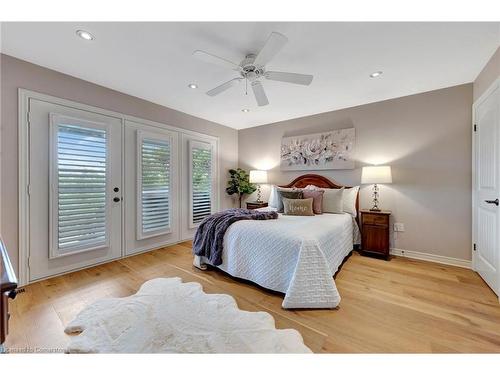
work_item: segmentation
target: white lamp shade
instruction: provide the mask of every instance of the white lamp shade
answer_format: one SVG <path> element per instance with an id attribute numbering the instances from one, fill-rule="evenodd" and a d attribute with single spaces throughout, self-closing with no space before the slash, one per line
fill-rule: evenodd
<path id="1" fill-rule="evenodd" d="M 368 166 L 362 168 L 362 172 L 361 183 L 364 184 L 388 184 L 392 183 L 392 179 L 391 168 L 390 166 Z"/>
<path id="2" fill-rule="evenodd" d="M 250 171 L 249 182 L 252 183 L 262 184 L 268 182 L 267 175 L 267 171 L 259 170 L 252 170 Z"/>

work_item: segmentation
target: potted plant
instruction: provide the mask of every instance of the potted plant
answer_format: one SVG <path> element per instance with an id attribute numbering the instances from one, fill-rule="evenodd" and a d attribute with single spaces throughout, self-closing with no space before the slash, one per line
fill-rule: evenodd
<path id="1" fill-rule="evenodd" d="M 241 209 L 242 199 L 245 194 L 252 194 L 256 190 L 256 186 L 249 182 L 249 173 L 244 170 L 240 168 L 235 169 L 229 169 L 230 178 L 226 191 L 228 195 L 238 194 L 239 206 Z"/>

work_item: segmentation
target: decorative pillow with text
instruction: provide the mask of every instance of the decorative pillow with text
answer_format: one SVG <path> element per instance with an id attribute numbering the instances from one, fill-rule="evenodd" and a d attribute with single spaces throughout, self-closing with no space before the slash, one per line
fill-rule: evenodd
<path id="1" fill-rule="evenodd" d="M 314 216 L 313 207 L 313 198 L 301 199 L 293 199 L 283 198 L 284 211 L 284 215 L 303 216 Z"/>

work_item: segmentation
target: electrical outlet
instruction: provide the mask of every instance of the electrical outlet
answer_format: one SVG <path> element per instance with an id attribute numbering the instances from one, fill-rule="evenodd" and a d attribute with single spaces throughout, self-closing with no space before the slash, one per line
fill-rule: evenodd
<path id="1" fill-rule="evenodd" d="M 405 230 L 404 223 L 394 223 L 394 231 L 397 232 L 404 232 Z"/>

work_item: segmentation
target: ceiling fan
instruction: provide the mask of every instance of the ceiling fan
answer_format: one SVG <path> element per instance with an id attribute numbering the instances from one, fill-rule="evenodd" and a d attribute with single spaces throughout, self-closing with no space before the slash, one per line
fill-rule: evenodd
<path id="1" fill-rule="evenodd" d="M 303 85 L 310 85 L 314 76 L 303 74 L 273 71 L 267 71 L 265 67 L 283 47 L 288 41 L 287 37 L 277 32 L 272 32 L 263 47 L 258 54 L 249 54 L 238 64 L 221 57 L 212 54 L 201 50 L 194 50 L 193 55 L 197 58 L 203 61 L 231 69 L 240 74 L 239 77 L 234 78 L 206 92 L 206 94 L 213 97 L 221 93 L 245 80 L 250 84 L 258 105 L 263 106 L 268 105 L 269 101 L 264 90 L 261 80 L 263 78 L 271 80 Z"/>

